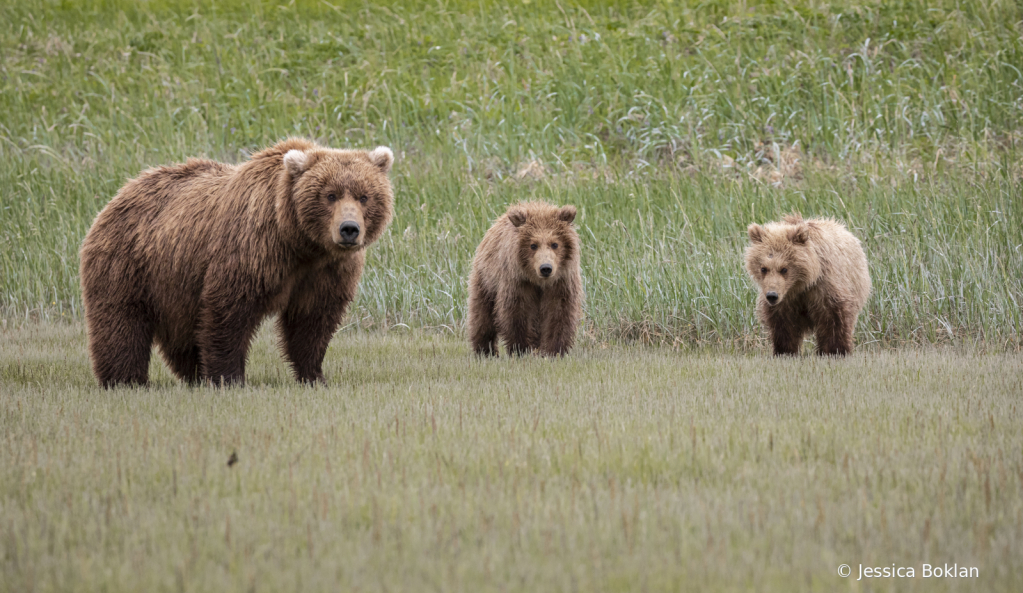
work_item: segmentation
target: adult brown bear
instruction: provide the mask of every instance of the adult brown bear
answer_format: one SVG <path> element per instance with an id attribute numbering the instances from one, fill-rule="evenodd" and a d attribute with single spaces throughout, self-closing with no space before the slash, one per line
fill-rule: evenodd
<path id="1" fill-rule="evenodd" d="M 188 382 L 243 383 L 246 355 L 252 337 L 263 318 L 277 313 L 282 349 L 299 381 L 324 381 L 321 366 L 328 344 L 355 294 L 364 263 L 364 249 L 379 238 L 393 216 L 393 194 L 388 175 L 394 159 L 391 150 L 383 146 L 371 151 L 329 149 L 301 139 L 289 139 L 254 155 L 249 161 L 236 166 L 194 158 L 184 164 L 150 169 L 128 182 L 98 215 L 81 248 L 81 277 L 93 370 L 101 385 L 147 384 L 151 345 L 155 342 L 173 373 Z"/>

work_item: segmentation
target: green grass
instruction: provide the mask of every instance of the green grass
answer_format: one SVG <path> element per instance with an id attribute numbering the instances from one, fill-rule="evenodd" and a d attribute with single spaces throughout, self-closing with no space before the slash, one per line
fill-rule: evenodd
<path id="1" fill-rule="evenodd" d="M 1023 433 L 1020 432 L 1023 359 L 1018 354 L 983 354 L 959 348 L 865 349 L 843 362 L 815 358 L 776 360 L 764 354 L 736 356 L 710 347 L 689 354 L 635 345 L 603 346 L 585 341 L 570 358 L 473 361 L 466 343 L 442 334 L 343 331 L 334 341 L 325 364 L 329 388 L 304 388 L 293 382 L 265 330 L 255 342 L 247 388 L 191 390 L 172 379 L 162 364 L 153 361 L 154 388 L 106 391 L 96 387 L 89 371 L 82 324 L 9 323 L 0 331 L 0 591 L 1018 591 L 1023 582 Z M 858 566 L 915 566 L 918 578 L 853 582 Z M 919 579 L 923 563 L 979 567 L 979 579 Z M 854 577 L 840 579 L 837 566 L 851 564 Z"/>
<path id="2" fill-rule="evenodd" d="M 471 255 L 491 220 L 513 201 L 536 197 L 579 206 L 587 298 L 587 332 L 598 340 L 640 340 L 684 346 L 755 344 L 760 333 L 753 315 L 754 292 L 740 265 L 746 224 L 778 218 L 789 210 L 843 218 L 865 243 L 876 289 L 857 330 L 859 343 L 974 344 L 1018 350 L 1023 326 L 1023 152 L 1023 10 L 1017 2 L 775 2 L 753 7 L 744 2 L 563 3 L 409 2 L 396 5 L 349 2 L 245 3 L 111 2 L 3 2 L 0 7 L 0 161 L 0 316 L 7 318 L 81 318 L 77 250 L 92 219 L 123 182 L 148 166 L 204 155 L 230 161 L 288 135 L 311 136 L 333 146 L 391 145 L 396 151 L 397 216 L 390 230 L 373 251 L 350 322 L 363 328 L 444 327 L 460 334 L 465 314 L 465 285 Z M 533 162 L 538 179 L 519 175 Z"/>
<path id="3" fill-rule="evenodd" d="M 1017 591 L 1023 580 L 1023 434 L 1019 429 L 1023 366 L 1023 6 L 1013 1 L 701 2 L 616 3 L 531 1 L 329 2 L 0 1 L 0 168 L 0 591 L 459 591 L 792 590 Z M 290 134 L 338 147 L 388 145 L 395 149 L 396 220 L 369 256 L 358 299 L 324 362 L 330 386 L 313 390 L 294 384 L 265 327 L 253 345 L 247 387 L 227 390 L 183 387 L 154 357 L 151 389 L 101 391 L 89 371 L 78 281 L 78 248 L 94 216 L 126 180 L 150 166 L 202 155 L 233 162 Z M 468 267 L 478 240 L 509 203 L 534 197 L 578 206 L 588 316 L 577 347 L 567 359 L 474 360 L 463 338 Z M 845 219 L 867 249 L 875 291 L 857 327 L 858 352 L 845 360 L 771 359 L 753 311 L 755 292 L 740 263 L 747 223 L 775 219 L 792 210 Z M 860 565 L 977 565 L 981 578 L 854 581 Z M 842 562 L 855 570 L 848 580 L 835 574 Z"/>

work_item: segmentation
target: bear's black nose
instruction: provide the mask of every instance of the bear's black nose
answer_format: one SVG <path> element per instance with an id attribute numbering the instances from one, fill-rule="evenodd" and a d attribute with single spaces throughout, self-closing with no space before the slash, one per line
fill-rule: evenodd
<path id="1" fill-rule="evenodd" d="M 349 244 L 353 244 L 357 241 L 360 231 L 360 227 L 357 222 L 349 221 L 340 224 L 339 233 L 342 243 Z"/>
<path id="2" fill-rule="evenodd" d="M 542 264 L 539 269 L 541 276 L 548 277 L 552 274 L 553 268 L 550 264 Z"/>
<path id="3" fill-rule="evenodd" d="M 772 291 L 771 292 L 767 292 L 765 296 L 768 302 L 773 305 L 773 304 L 777 303 L 779 298 L 777 293 Z"/>

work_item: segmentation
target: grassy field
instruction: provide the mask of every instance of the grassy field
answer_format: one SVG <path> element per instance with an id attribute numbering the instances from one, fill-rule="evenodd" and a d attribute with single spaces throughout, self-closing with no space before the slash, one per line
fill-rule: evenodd
<path id="1" fill-rule="evenodd" d="M 474 361 L 465 342 L 443 335 L 348 332 L 337 337 L 325 363 L 330 388 L 305 388 L 293 383 L 267 332 L 255 342 L 248 388 L 225 390 L 184 388 L 154 361 L 154 389 L 101 391 L 89 373 L 82 325 L 29 323 L 0 330 L 0 579 L 1 591 L 543 591 L 712 591 L 1017 591 L 1023 576 L 1023 434 L 1020 430 L 1023 359 L 1017 354 L 982 355 L 948 349 L 871 350 L 839 362 L 813 358 L 776 360 L 762 354 L 738 356 L 711 348 L 684 354 L 661 348 L 585 344 L 570 358 Z M 917 578 L 854 582 L 859 566 L 914 566 Z M 977 566 L 976 579 L 920 579 L 923 563 Z M 836 574 L 843 562 L 857 571 L 846 580 Z"/>
<path id="2" fill-rule="evenodd" d="M 441 1 L 377 2 L 0 1 L 0 112 L 0 591 L 678 591 L 1017 591 L 1023 587 L 1023 305 L 1023 5 L 1012 0 L 789 1 L 665 0 L 645 3 Z M 313 390 L 294 384 L 265 329 L 250 354 L 247 387 L 229 390 L 184 388 L 154 357 L 151 389 L 100 391 L 89 370 L 78 280 L 78 248 L 94 216 L 126 180 L 147 167 L 201 155 L 233 162 L 290 134 L 338 147 L 392 146 L 397 217 L 369 256 L 359 295 L 324 364 L 330 386 Z M 487 226 L 512 202 L 535 198 L 577 205 L 587 303 L 580 344 L 567 359 L 473 360 L 464 339 L 468 263 Z M 846 360 L 771 359 L 753 310 L 755 293 L 740 264 L 747 223 L 774 220 L 791 211 L 842 218 L 864 242 L 875 289 L 857 327 L 858 351 Z M 918 578 L 855 581 L 860 566 L 913 566 Z M 977 566 L 978 579 L 922 579 L 923 564 Z"/>
<path id="3" fill-rule="evenodd" d="M 111 2 L 7 2 L 1 3 L 0 118 L 0 305 L 4 317 L 80 318 L 77 249 L 93 217 L 124 181 L 149 166 L 201 155 L 232 161 L 288 135 L 306 135 L 335 146 L 391 145 L 396 151 L 397 218 L 373 252 L 351 322 L 367 328 L 443 326 L 459 333 L 465 314 L 465 286 L 471 254 L 491 220 L 517 199 L 540 198 L 579 206 L 589 332 L 601 339 L 625 338 L 680 345 L 750 344 L 759 334 L 741 259 L 748 222 L 774 220 L 790 211 L 843 218 L 865 243 L 876 290 L 857 331 L 860 343 L 981 343 L 1018 350 L 1023 326 L 1023 72 L 1023 8 L 1014 1 L 853 3 L 777 2 L 755 8 L 735 1 L 581 4 L 545 2 L 408 2 L 397 4 L 309 2 Z"/>

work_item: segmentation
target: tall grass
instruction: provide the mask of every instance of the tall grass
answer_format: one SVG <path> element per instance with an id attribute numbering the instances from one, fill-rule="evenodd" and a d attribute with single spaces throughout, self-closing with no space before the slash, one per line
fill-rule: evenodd
<path id="1" fill-rule="evenodd" d="M 200 155 L 231 161 L 287 135 L 305 135 L 335 146 L 391 145 L 398 152 L 396 221 L 372 254 L 351 322 L 359 327 L 426 326 L 460 330 L 465 310 L 465 283 L 471 254 L 490 221 L 514 200 L 536 198 L 579 205 L 589 333 L 596 339 L 635 338 L 686 345 L 721 342 L 743 345 L 759 336 L 753 313 L 753 291 L 741 268 L 745 225 L 776 218 L 791 210 L 843 218 L 865 243 L 876 289 L 858 329 L 860 343 L 976 341 L 1018 348 L 1023 327 L 1023 194 L 1020 143 L 1023 138 L 1023 9 L 1015 2 L 773 3 L 754 7 L 738 2 L 620 4 L 451 2 L 365 3 L 130 2 L 6 3 L 0 6 L 0 82 L 0 304 L 4 316 L 79 317 L 77 249 L 93 217 L 122 183 L 145 167 Z"/>

